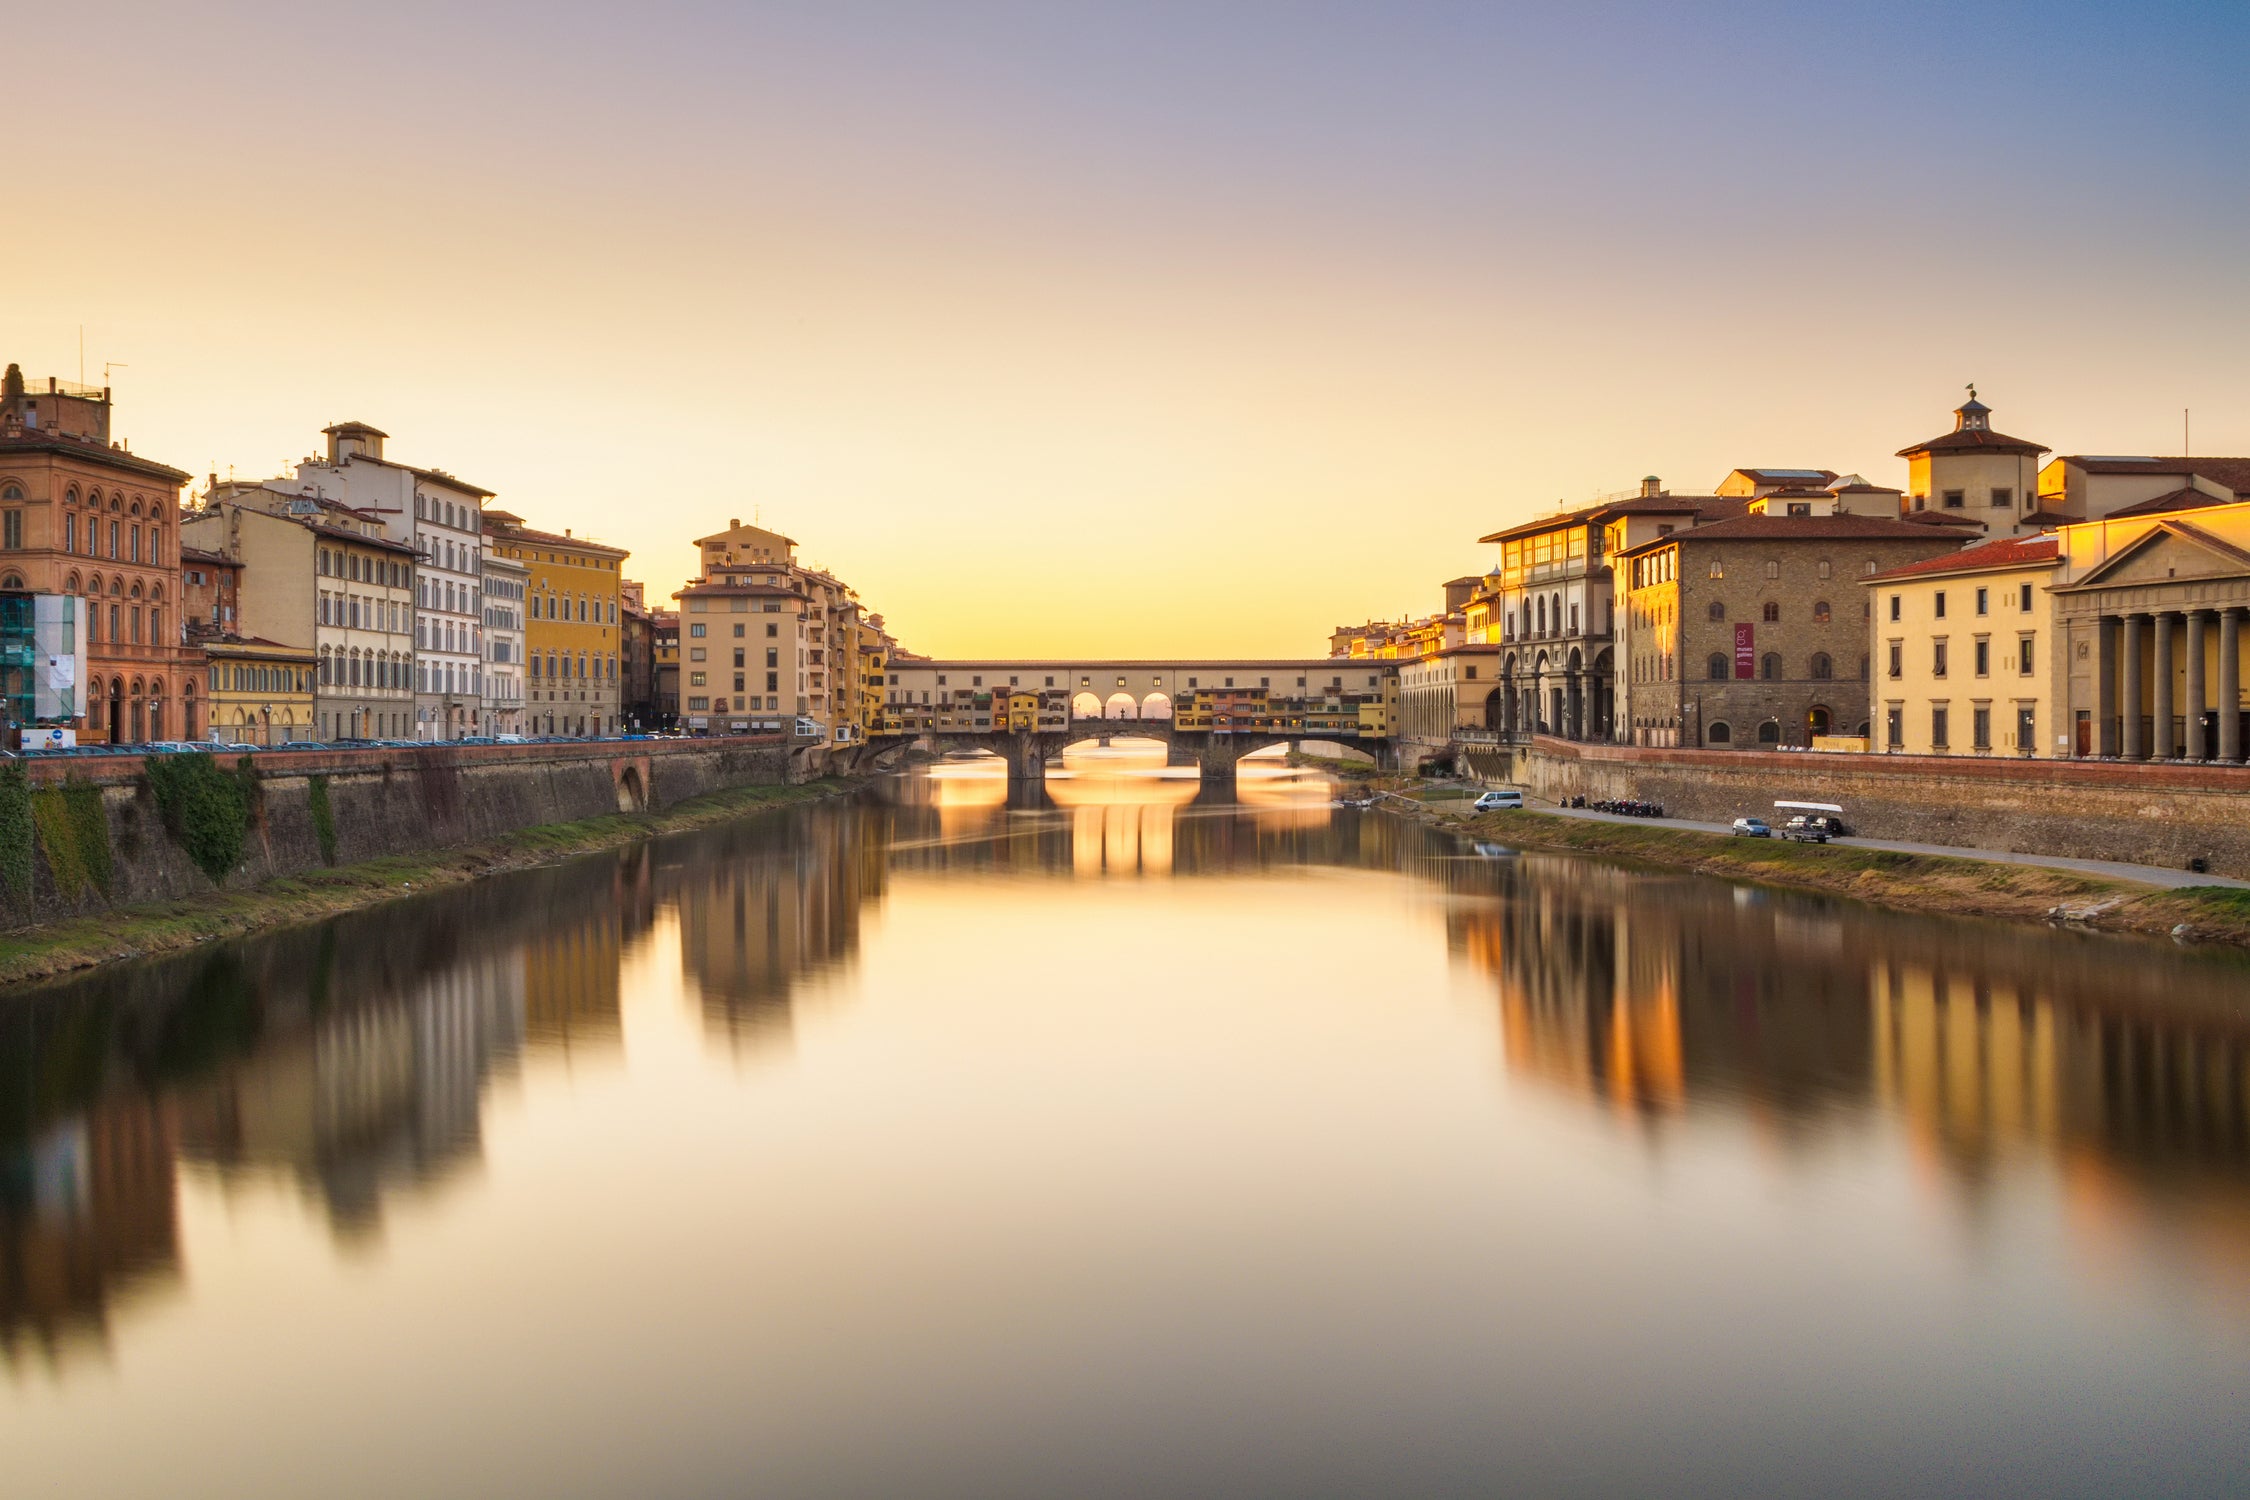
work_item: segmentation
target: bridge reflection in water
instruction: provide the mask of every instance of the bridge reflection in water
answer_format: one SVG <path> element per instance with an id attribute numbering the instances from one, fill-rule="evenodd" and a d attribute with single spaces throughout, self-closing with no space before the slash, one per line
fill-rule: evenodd
<path id="1" fill-rule="evenodd" d="M 2039 1162 L 2074 1211 L 2110 1237 L 2190 1258 L 2205 1293 L 2250 1320 L 2250 975 L 2238 960 L 2066 933 L 1940 921 L 1559 857 L 1478 853 L 1453 838 L 1394 819 L 1332 808 L 1326 778 L 1278 764 L 1239 776 L 1226 802 L 1129 743 L 1076 753 L 1046 779 L 1036 808 L 1012 803 L 1005 776 L 966 760 L 888 780 L 872 798 L 796 809 L 451 891 L 325 924 L 6 997 L 0 1008 L 0 1342 L 10 1357 L 58 1360 L 105 1343 L 114 1318 L 178 1281 L 182 1172 L 226 1193 L 279 1185 L 313 1207 L 339 1241 L 378 1240 L 398 1200 L 422 1197 L 478 1162 L 495 1079 L 618 1063 L 622 973 L 672 961 L 709 1046 L 742 1055 L 792 1044 L 799 1007 L 857 961 L 872 920 L 902 889 L 995 876 L 1219 880 L 1320 868 L 1405 874 L 1464 983 L 1490 997 L 1501 1068 L 1559 1099 L 1583 1099 L 1659 1148 L 1703 1117 L 1727 1119 L 1786 1156 L 1835 1152 L 1879 1119 L 1928 1167 L 1928 1191 L 1972 1234 L 2004 1163 Z"/>

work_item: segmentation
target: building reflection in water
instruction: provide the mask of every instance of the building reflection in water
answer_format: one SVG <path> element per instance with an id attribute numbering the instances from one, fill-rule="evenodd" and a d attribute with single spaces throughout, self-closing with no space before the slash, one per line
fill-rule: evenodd
<path id="1" fill-rule="evenodd" d="M 882 782 L 874 797 L 790 808 L 630 850 L 459 888 L 322 925 L 12 996 L 0 1012 L 0 1343 L 15 1357 L 100 1342 L 118 1306 L 177 1276 L 177 1182 L 183 1162 L 227 1191 L 278 1183 L 316 1205 L 340 1239 L 369 1239 L 398 1195 L 427 1191 L 478 1158 L 489 1083 L 532 1058 L 582 1064 L 622 1048 L 621 962 L 667 908 L 677 914 L 682 972 L 713 1044 L 735 1052 L 788 1043 L 800 997 L 851 965 L 892 879 L 1208 879 L 1321 867 L 1401 873 L 1430 893 L 1457 961 L 1494 988 L 1504 1066 L 1657 1135 L 1716 1108 L 1798 1150 L 1888 1117 L 1952 1190 L 1972 1198 L 2010 1153 L 2049 1163 L 2090 1218 L 2121 1233 L 2156 1226 L 2250 1288 L 2250 1024 L 2240 1003 L 2250 978 L 2243 963 L 2069 933 L 1947 922 L 1466 842 L 1389 816 L 1333 809 L 1326 777 L 1249 767 L 1226 803 L 1138 748 L 1112 745 L 1012 799 L 1003 776 L 966 761 Z"/>

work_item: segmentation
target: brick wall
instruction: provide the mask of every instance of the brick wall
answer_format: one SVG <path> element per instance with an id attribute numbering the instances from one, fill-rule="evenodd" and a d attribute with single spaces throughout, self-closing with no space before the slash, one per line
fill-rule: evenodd
<path id="1" fill-rule="evenodd" d="M 2212 872 L 2250 879 L 2250 768 L 1984 758 L 1677 750 L 1578 744 L 1543 737 L 1512 754 L 1507 777 L 1549 801 L 1582 794 L 1590 800 L 1630 798 L 1660 802 L 1670 815 L 1721 822 L 1742 815 L 1771 816 L 1777 798 L 1837 803 L 1854 830 L 1871 837 L 2181 867 L 2200 857 Z"/>

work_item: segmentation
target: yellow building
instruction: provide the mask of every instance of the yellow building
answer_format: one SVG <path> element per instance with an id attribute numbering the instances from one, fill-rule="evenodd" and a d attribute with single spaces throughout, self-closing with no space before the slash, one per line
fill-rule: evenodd
<path id="1" fill-rule="evenodd" d="M 2052 582 L 2060 560 L 2057 542 L 2051 538 L 2005 538 L 1881 571 L 1862 580 L 1867 591 L 1875 715 L 1868 749 L 1882 753 L 2053 756 L 2069 754 L 2067 734 L 2057 745 L 2064 665 L 2056 636 Z"/>
<path id="2" fill-rule="evenodd" d="M 559 535 L 526 528 L 518 516 L 490 509 L 485 514 L 496 552 L 525 566 L 529 575 L 525 601 L 525 732 L 535 734 L 592 735 L 615 734 L 620 730 L 620 579 L 628 551 L 575 537 L 568 530 Z"/>
<path id="3" fill-rule="evenodd" d="M 259 637 L 212 636 L 199 643 L 207 660 L 208 726 L 213 740 L 229 744 L 277 745 L 314 739 L 315 687 L 318 658 L 313 648 L 282 645 Z"/>

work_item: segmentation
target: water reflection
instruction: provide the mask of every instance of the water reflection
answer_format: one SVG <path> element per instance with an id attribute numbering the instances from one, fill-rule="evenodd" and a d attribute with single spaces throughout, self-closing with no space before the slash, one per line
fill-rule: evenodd
<path id="1" fill-rule="evenodd" d="M 1659 1142 L 1713 1114 L 1741 1124 L 1782 1152 L 1818 1153 L 1871 1128 L 1917 1152 L 1942 1190 L 1971 1206 L 2016 1161 L 2042 1165 L 2110 1245 L 2168 1246 L 2237 1294 L 2250 1287 L 2250 972 L 2237 960 L 2065 933 L 1938 921 L 1563 858 L 1484 850 L 1395 819 L 1337 809 L 1318 775 L 1251 771 L 1227 804 L 1131 748 L 1076 757 L 1031 805 L 1011 805 L 1004 778 L 966 762 L 895 780 L 859 802 L 818 805 L 420 899 L 329 924 L 9 997 L 0 1010 L 0 1338 L 13 1362 L 102 1346 L 126 1312 L 179 1281 L 181 1174 L 201 1174 L 227 1194 L 280 1186 L 314 1209 L 339 1242 L 374 1244 L 401 1196 L 427 1193 L 479 1159 L 492 1080 L 534 1067 L 581 1067 L 618 1057 L 626 1035 L 621 975 L 639 944 L 676 929 L 682 990 L 715 1051 L 788 1054 L 807 991 L 846 978 L 899 886 L 1036 876 L 1071 881 L 1213 880 L 1321 870 L 1404 874 L 1367 892 L 1412 892 L 1463 973 L 1489 996 L 1505 1076 Z"/>

